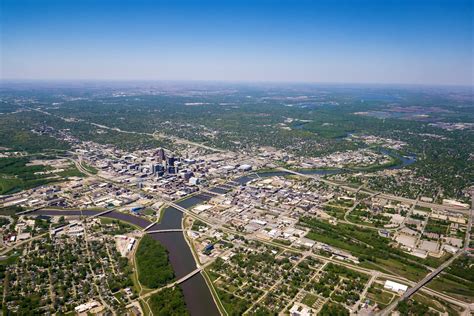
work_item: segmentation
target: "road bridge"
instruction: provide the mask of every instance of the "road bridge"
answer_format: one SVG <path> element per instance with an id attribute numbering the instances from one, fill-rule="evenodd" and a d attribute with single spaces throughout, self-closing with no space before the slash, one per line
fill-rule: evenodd
<path id="1" fill-rule="evenodd" d="M 213 192 L 202 190 L 200 191 L 200 195 L 211 198 L 211 199 L 217 196 L 218 194 Z"/>
<path id="2" fill-rule="evenodd" d="M 93 215 L 89 216 L 89 218 L 93 218 L 103 216 L 115 210 L 113 209 L 109 209 L 111 210 L 107 210 Z"/>
<path id="3" fill-rule="evenodd" d="M 140 295 L 140 299 L 144 299 L 164 289 L 173 287 L 184 282 L 202 271 L 203 267 L 199 267 L 188 274 L 177 280 L 165 286 L 147 293 L 141 296 Z"/>
<path id="4" fill-rule="evenodd" d="M 211 191 L 206 189 L 202 189 L 202 190 L 199 191 L 203 193 L 204 193 L 213 197 L 217 196 L 221 195 L 220 196 L 224 195 L 217 192 Z"/>
<path id="5" fill-rule="evenodd" d="M 164 229 L 160 230 L 156 230 L 146 231 L 147 234 L 164 233 L 173 232 L 183 232 L 183 229 Z"/>
<path id="6" fill-rule="evenodd" d="M 408 299 L 412 296 L 425 285 L 442 272 L 446 268 L 456 259 L 466 251 L 460 249 L 456 254 L 433 271 L 426 276 L 414 286 L 406 291 L 401 297 L 395 300 L 388 306 L 380 312 L 379 316 L 387 316 L 391 314 L 391 313 L 401 301 Z"/>
<path id="7" fill-rule="evenodd" d="M 464 254 L 468 253 L 469 249 L 470 237 L 470 233 L 472 226 L 474 206 L 474 188 L 471 192 L 471 202 L 472 200 L 471 208 L 469 211 L 469 216 L 466 234 L 465 236 L 464 247 L 458 251 L 455 255 L 441 265 L 426 276 L 414 286 L 406 291 L 401 297 L 393 302 L 382 311 L 380 315 L 384 316 L 389 315 L 395 309 L 399 302 L 409 298 L 413 295 L 425 285 L 442 272 L 446 268 L 455 260 L 460 256 Z"/>
<path id="8" fill-rule="evenodd" d="M 157 221 L 155 222 L 153 222 L 146 227 L 144 229 L 145 232 L 149 229 L 156 224 L 160 223 Z"/>
<path id="9" fill-rule="evenodd" d="M 18 215 L 18 216 L 34 212 L 42 209 L 44 207 L 39 207 L 37 208 L 32 209 L 19 212 L 14 215 Z"/>
<path id="10" fill-rule="evenodd" d="M 232 180 L 230 180 L 223 185 L 225 185 L 231 187 L 229 188 L 234 188 L 240 185 L 241 184 L 237 182 Z"/>
<path id="11" fill-rule="evenodd" d="M 211 219 L 206 217 L 199 216 L 199 215 L 173 202 L 168 202 L 168 205 L 188 215 L 194 217 L 192 218 L 198 219 L 209 225 L 213 226 L 218 225 L 220 228 L 221 224 L 221 223 L 216 221 L 215 219 Z"/>

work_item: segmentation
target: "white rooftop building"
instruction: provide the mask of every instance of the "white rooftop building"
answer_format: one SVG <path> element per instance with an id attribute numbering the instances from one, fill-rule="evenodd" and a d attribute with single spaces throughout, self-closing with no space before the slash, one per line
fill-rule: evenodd
<path id="1" fill-rule="evenodd" d="M 289 310 L 291 316 L 309 316 L 313 315 L 313 310 L 307 306 L 299 303 L 294 303 L 294 304 L 290 310 L 290 312 Z"/>
<path id="2" fill-rule="evenodd" d="M 92 302 L 85 303 L 75 307 L 75 311 L 78 313 L 84 313 L 91 309 L 99 306 L 99 303 L 95 301 L 90 301 Z"/>
<path id="3" fill-rule="evenodd" d="M 238 170 L 243 171 L 250 171 L 252 168 L 252 166 L 247 164 L 244 164 L 240 166 L 239 165 Z"/>
<path id="4" fill-rule="evenodd" d="M 386 280 L 385 285 L 384 283 L 384 288 L 399 293 L 405 293 L 408 288 L 408 286 L 390 280 Z"/>

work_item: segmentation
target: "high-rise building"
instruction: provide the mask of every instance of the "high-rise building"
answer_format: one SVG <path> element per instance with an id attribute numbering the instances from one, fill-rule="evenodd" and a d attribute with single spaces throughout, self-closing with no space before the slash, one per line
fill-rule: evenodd
<path id="1" fill-rule="evenodd" d="M 164 169 L 164 167 L 162 165 L 158 164 L 152 164 L 151 167 L 151 173 L 154 175 L 158 174 L 159 175 L 160 175 L 160 171 L 162 176 Z"/>
<path id="2" fill-rule="evenodd" d="M 174 167 L 176 159 L 177 158 L 171 157 L 169 157 L 166 159 L 168 167 Z"/>
<path id="3" fill-rule="evenodd" d="M 178 167 L 173 165 L 169 165 L 167 168 L 168 173 L 171 174 L 177 174 L 179 169 L 178 168 Z"/>
<path id="4" fill-rule="evenodd" d="M 159 163 L 162 163 L 166 161 L 166 156 L 165 152 L 163 148 L 159 148 L 156 153 L 157 158 Z"/>

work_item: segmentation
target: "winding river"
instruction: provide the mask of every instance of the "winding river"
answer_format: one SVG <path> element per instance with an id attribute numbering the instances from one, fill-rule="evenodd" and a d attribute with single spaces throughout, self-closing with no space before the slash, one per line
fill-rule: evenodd
<path id="1" fill-rule="evenodd" d="M 178 279 L 188 274 L 197 268 L 197 264 L 182 232 L 168 232 L 166 233 L 150 234 L 154 239 L 158 241 L 168 250 L 170 262 L 173 268 L 177 280 Z M 219 311 L 216 305 L 204 278 L 200 272 L 184 282 L 180 284 L 187 307 L 191 315 L 202 316 L 208 316 L 219 315 Z M 149 230 L 174 229 L 181 229 L 181 224 L 183 216 L 182 212 L 173 207 L 169 207 L 165 209 L 160 222 L 152 226 Z M 211 191 L 222 194 L 230 191 L 232 187 L 245 184 L 250 181 L 258 177 L 284 176 L 289 173 L 282 171 L 272 171 L 255 174 L 246 175 L 220 186 L 209 189 Z M 35 215 L 66 216 L 91 216 L 99 213 L 102 211 L 88 210 L 39 210 L 29 214 Z M 129 214 L 113 211 L 102 216 L 128 222 L 142 228 L 149 226 L 152 223 L 146 219 Z M 210 199 L 210 197 L 202 194 L 193 196 L 176 203 L 180 206 L 189 209 Z M 337 168 L 333 170 L 300 170 L 301 173 L 308 174 L 327 175 L 351 171 Z M 394 156 L 400 160 L 400 164 L 386 168 L 388 169 L 397 169 L 405 167 L 415 162 L 416 157 Z"/>
<path id="2" fill-rule="evenodd" d="M 169 255 L 169 259 L 174 271 L 177 280 L 195 270 L 197 266 L 192 253 L 186 241 L 182 232 L 168 232 L 166 233 L 150 234 L 150 236 L 161 243 L 168 251 Z M 204 316 L 208 315 L 211 316 L 220 314 L 204 278 L 200 273 L 199 273 L 180 284 L 187 307 L 191 315 Z M 168 207 L 164 211 L 161 221 L 149 228 L 150 230 L 171 229 L 180 229 L 183 213 L 172 207 Z M 71 216 L 91 216 L 99 213 L 102 211 L 90 210 L 50 210 L 44 209 L 30 213 L 30 215 Z M 118 219 L 135 225 L 143 229 L 151 224 L 151 222 L 141 217 L 119 212 L 113 211 L 102 216 L 104 217 Z M 179 202 L 177 204 L 185 208 L 191 208 L 196 205 L 207 201 L 209 197 L 202 195 L 196 195 Z"/>

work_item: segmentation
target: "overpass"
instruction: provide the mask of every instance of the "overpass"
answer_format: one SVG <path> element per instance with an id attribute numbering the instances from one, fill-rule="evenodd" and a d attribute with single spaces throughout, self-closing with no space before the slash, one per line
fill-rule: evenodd
<path id="1" fill-rule="evenodd" d="M 438 268 L 431 272 L 420 281 L 411 288 L 406 291 L 400 298 L 394 300 L 392 303 L 379 313 L 380 316 L 387 316 L 391 314 L 391 313 L 397 306 L 400 302 L 410 298 L 412 296 L 425 285 L 442 272 L 446 268 L 456 259 L 461 255 L 465 253 L 463 249 L 458 251 L 455 255 L 438 267 Z"/>
<path id="2" fill-rule="evenodd" d="M 380 315 L 384 316 L 389 315 L 395 309 L 399 302 L 409 298 L 425 285 L 438 275 L 446 268 L 455 260 L 460 256 L 466 253 L 468 253 L 469 249 L 470 237 L 470 232 L 472 227 L 474 207 L 474 188 L 471 191 L 471 208 L 469 211 L 469 216 L 465 238 L 464 243 L 464 247 L 456 252 L 456 254 L 433 271 L 426 276 L 414 286 L 406 291 L 401 297 L 393 302 L 382 311 L 381 311 Z"/>

